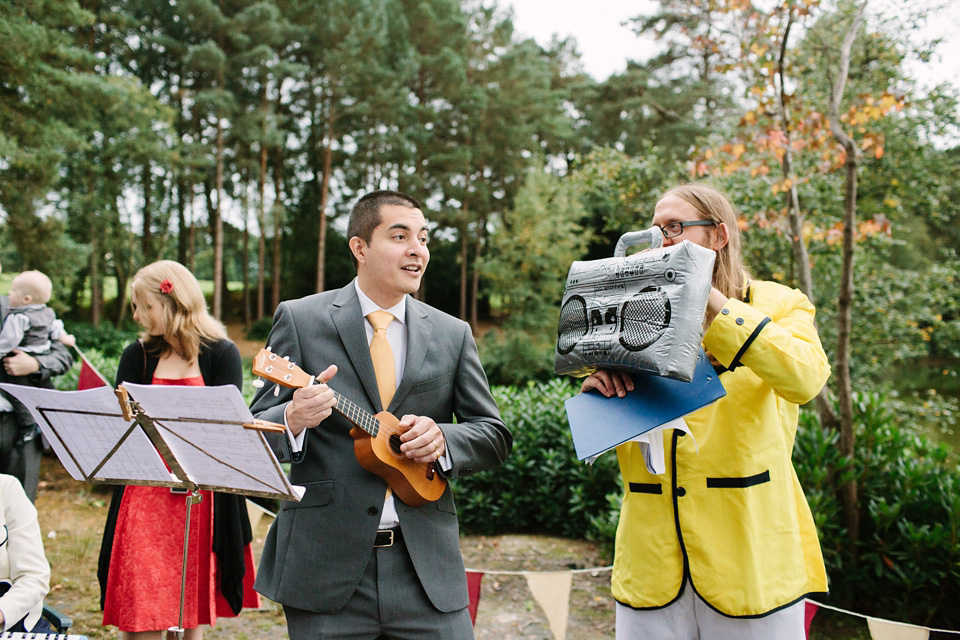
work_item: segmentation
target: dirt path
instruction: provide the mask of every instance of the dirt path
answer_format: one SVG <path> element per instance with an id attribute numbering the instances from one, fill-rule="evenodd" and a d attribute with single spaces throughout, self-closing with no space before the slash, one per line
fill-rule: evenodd
<path id="1" fill-rule="evenodd" d="M 46 603 L 71 616 L 75 622 L 70 632 L 87 635 L 90 639 L 121 638 L 117 629 L 102 627 L 96 568 L 103 525 L 106 518 L 111 488 L 77 482 L 69 477 L 55 458 L 44 457 L 41 471 L 41 482 L 37 503 L 47 556 L 52 568 L 51 590 Z M 468 568 L 487 570 L 565 570 L 603 566 L 604 562 L 595 546 L 590 543 L 543 536 L 508 535 L 494 537 L 464 536 L 460 543 Z M 485 575 L 475 628 L 477 640 L 548 640 L 551 636 L 546 616 L 531 595 L 523 576 Z M 588 640 L 613 637 L 613 606 L 609 591 L 609 572 L 574 574 L 567 635 L 568 640 Z M 204 635 L 207 640 L 281 640 L 287 638 L 282 611 L 277 604 L 264 599 L 260 610 L 246 610 L 237 618 L 218 620 L 216 628 L 207 630 Z M 255 528 L 254 552 L 258 558 L 269 523 L 265 517 Z"/>

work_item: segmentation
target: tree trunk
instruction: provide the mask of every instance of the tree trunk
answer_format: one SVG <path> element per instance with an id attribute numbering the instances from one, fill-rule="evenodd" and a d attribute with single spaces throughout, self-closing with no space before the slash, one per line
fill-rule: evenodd
<path id="1" fill-rule="evenodd" d="M 792 10 L 788 9 L 789 13 L 781 42 L 777 60 L 777 76 L 779 80 L 778 109 L 782 130 L 785 137 L 785 152 L 781 163 L 783 179 L 790 181 L 786 199 L 788 221 L 790 232 L 793 262 L 796 268 L 796 277 L 801 290 L 812 302 L 814 298 L 813 291 L 813 283 L 807 247 L 803 232 L 805 216 L 800 207 L 798 191 L 793 171 L 793 155 L 792 151 L 790 118 L 787 102 L 785 75 L 784 71 L 788 42 L 793 22 L 794 15 Z M 838 421 L 829 399 L 829 390 L 826 384 L 816 396 L 816 404 L 822 428 L 837 428 Z"/>
<path id="2" fill-rule="evenodd" d="M 469 237 L 470 197 L 469 188 L 470 184 L 469 173 L 465 176 L 465 193 L 461 209 L 461 214 L 462 222 L 460 232 L 460 285 L 459 318 L 466 321 L 468 317 L 467 299 L 468 293 Z"/>
<path id="3" fill-rule="evenodd" d="M 95 233 L 91 243 L 91 251 L 89 265 L 91 293 L 91 322 L 93 326 L 98 327 L 102 318 L 103 295 L 102 280 L 100 266 L 101 253 L 102 253 L 100 240 Z"/>
<path id="4" fill-rule="evenodd" d="M 267 169 L 267 151 L 265 143 L 261 139 L 260 152 L 260 162 L 258 182 L 258 225 L 259 229 L 258 250 L 257 302 L 256 312 L 255 316 L 258 320 L 264 316 L 265 302 L 266 242 L 265 186 Z"/>
<path id="5" fill-rule="evenodd" d="M 222 317 L 222 302 L 223 298 L 222 289 L 224 282 L 223 259 L 223 233 L 222 210 L 223 181 L 224 163 L 223 153 L 224 149 L 222 119 L 218 117 L 216 133 L 216 206 L 212 213 L 211 227 L 213 238 L 213 291 L 212 316 L 219 321 Z"/>
<path id="6" fill-rule="evenodd" d="M 188 234 L 187 221 L 185 209 L 186 201 L 186 182 L 179 175 L 176 182 L 177 198 L 178 228 L 178 244 L 177 261 L 184 265 L 187 265 L 188 247 Z"/>
<path id="7" fill-rule="evenodd" d="M 188 191 L 189 197 L 186 204 L 186 208 L 189 227 L 188 228 L 188 260 L 187 265 L 192 274 L 196 269 L 196 224 L 193 206 L 193 183 L 188 184 Z"/>
<path id="8" fill-rule="evenodd" d="M 142 171 L 142 180 L 143 186 L 144 204 L 142 213 L 143 217 L 143 234 L 141 240 L 141 253 L 145 265 L 153 261 L 152 220 L 152 179 L 150 161 L 144 163 Z"/>
<path id="9" fill-rule="evenodd" d="M 844 220 L 841 282 L 837 305 L 837 345 L 836 368 L 838 401 L 840 410 L 841 455 L 852 461 L 855 454 L 855 436 L 853 420 L 853 407 L 849 360 L 851 316 L 854 285 L 854 233 L 856 225 L 857 171 L 860 160 L 859 150 L 854 140 L 846 133 L 840 121 L 839 111 L 849 70 L 851 49 L 864 17 L 867 1 L 860 5 L 841 46 L 838 77 L 832 87 L 828 116 L 831 132 L 846 153 L 845 169 Z M 856 543 L 859 539 L 859 511 L 856 479 L 851 478 L 840 488 L 840 492 L 848 534 L 852 542 Z"/>
<path id="10" fill-rule="evenodd" d="M 241 205 L 243 220 L 242 247 L 242 264 L 243 314 L 244 326 L 249 328 L 251 321 L 250 289 L 249 274 L 247 266 L 249 262 L 249 205 L 247 193 L 246 177 L 244 174 L 242 186 L 242 201 Z"/>
<path id="11" fill-rule="evenodd" d="M 469 322 L 474 333 L 478 332 L 478 307 L 479 293 L 480 271 L 476 266 L 479 262 L 481 257 L 485 239 L 486 217 L 481 215 L 477 220 L 476 240 L 473 263 L 474 267 L 472 275 L 470 317 Z"/>
<path id="12" fill-rule="evenodd" d="M 332 148 L 334 120 L 334 109 L 331 104 L 328 114 L 324 139 L 325 144 L 323 149 L 321 187 L 319 202 L 319 212 L 318 251 L 316 273 L 316 292 L 324 291 L 325 281 L 325 251 L 327 226 L 326 211 L 329 189 L 329 181 L 332 164 Z"/>
<path id="13" fill-rule="evenodd" d="M 271 300 L 273 311 L 279 306 L 282 280 L 281 276 L 282 258 L 281 244 L 282 238 L 284 207 L 283 209 L 282 154 L 282 147 L 277 147 L 275 151 L 274 176 L 274 189 L 275 193 L 273 211 L 274 217 L 273 251 Z"/>

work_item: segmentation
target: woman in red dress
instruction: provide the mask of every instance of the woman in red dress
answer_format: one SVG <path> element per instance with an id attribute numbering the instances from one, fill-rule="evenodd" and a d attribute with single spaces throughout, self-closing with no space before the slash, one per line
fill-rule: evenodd
<path id="1" fill-rule="evenodd" d="M 181 576 L 186 504 L 185 495 L 164 487 L 120 486 L 115 490 L 102 541 L 98 570 L 105 624 L 119 627 L 126 640 L 160 640 L 166 630 L 179 625 Z M 209 315 L 198 281 L 184 266 L 172 261 L 158 261 L 139 270 L 130 286 L 135 319 L 144 329 L 140 339 L 126 348 L 119 362 L 116 384 L 124 383 L 206 386 L 242 385 L 242 365 L 237 347 L 227 339 L 224 327 Z M 259 607 L 259 598 L 252 588 L 254 576 L 250 525 L 242 496 L 201 491 L 202 500 L 191 507 L 190 535 L 184 599 L 183 626 L 187 640 L 202 640 L 202 625 L 213 625 L 218 617 L 237 616 L 242 607 Z"/>

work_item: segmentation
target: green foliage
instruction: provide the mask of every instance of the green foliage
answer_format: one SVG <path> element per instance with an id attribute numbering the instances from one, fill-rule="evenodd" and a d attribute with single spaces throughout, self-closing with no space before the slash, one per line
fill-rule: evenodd
<path id="1" fill-rule="evenodd" d="M 898 421 L 887 396 L 876 393 L 855 394 L 856 456 L 853 463 L 838 456 L 837 433 L 823 431 L 811 413 L 804 412 L 793 458 L 816 520 L 830 580 L 829 603 L 865 614 L 942 628 L 959 628 L 960 614 L 954 605 L 960 591 L 960 469 L 944 445 L 934 445 L 908 423 Z M 860 544 L 851 546 L 834 488 L 852 475 L 857 481 L 861 514 Z"/>
<path id="2" fill-rule="evenodd" d="M 487 334 L 482 342 L 483 361 L 488 374 L 495 384 L 519 384 L 528 380 L 543 380 L 551 376 L 558 306 L 570 264 L 583 255 L 591 236 L 580 224 L 585 214 L 573 185 L 541 170 L 532 170 L 515 198 L 514 207 L 499 220 L 490 244 L 490 257 L 483 262 L 482 269 L 486 280 L 497 293 L 498 311 L 509 317 L 500 329 Z"/>
<path id="3" fill-rule="evenodd" d="M 121 329 L 107 324 L 96 326 L 89 323 L 71 323 L 69 327 L 70 332 L 76 337 L 78 347 L 83 349 L 85 353 L 89 349 L 95 350 L 107 357 L 119 357 L 125 347 L 139 338 L 139 329 L 133 326 Z"/>
<path id="4" fill-rule="evenodd" d="M 604 455 L 591 466 L 578 461 L 573 448 L 563 402 L 578 391 L 572 381 L 555 379 L 549 382 L 516 387 L 494 387 L 493 391 L 505 423 L 514 435 L 514 449 L 502 467 L 455 480 L 454 488 L 456 492 L 461 524 L 466 531 L 488 534 L 504 532 L 549 532 L 563 536 L 577 538 L 591 536 L 595 521 L 610 514 L 606 495 L 616 491 L 619 473 L 614 455 Z"/>
<path id="5" fill-rule="evenodd" d="M 500 385 L 522 385 L 532 381 L 545 381 L 553 377 L 554 361 L 554 350 L 557 314 L 553 312 L 547 316 L 555 322 L 551 327 L 540 323 L 524 332 L 520 327 L 519 322 L 516 318 L 509 319 L 502 328 L 491 330 L 481 338 L 479 348 L 483 367 L 491 384 Z"/>
<path id="6" fill-rule="evenodd" d="M 245 334 L 246 338 L 250 340 L 261 341 L 265 341 L 266 340 L 273 325 L 273 319 L 270 317 L 264 317 L 252 323 L 250 327 Z"/>

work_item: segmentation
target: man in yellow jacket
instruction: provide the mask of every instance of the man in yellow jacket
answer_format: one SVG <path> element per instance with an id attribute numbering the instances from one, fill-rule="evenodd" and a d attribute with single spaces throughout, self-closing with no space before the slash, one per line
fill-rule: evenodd
<path id="1" fill-rule="evenodd" d="M 717 251 L 712 290 L 708 302 L 703 343 L 727 393 L 719 401 L 685 417 L 691 436 L 678 430 L 665 434 L 666 472 L 658 476 L 648 473 L 640 448 L 632 442 L 619 446 L 617 453 L 626 492 L 616 539 L 613 592 L 617 602 L 617 639 L 803 640 L 804 595 L 826 592 L 827 580 L 815 525 L 791 461 L 800 405 L 813 399 L 829 377 L 830 369 L 814 325 L 815 308 L 802 293 L 772 282 L 749 280 L 742 263 L 736 212 L 723 194 L 701 184 L 673 188 L 657 204 L 653 223 L 664 231 L 665 246 L 687 240 Z M 630 377 L 620 372 L 601 370 L 584 380 L 582 390 L 622 396 L 633 387 Z"/>

